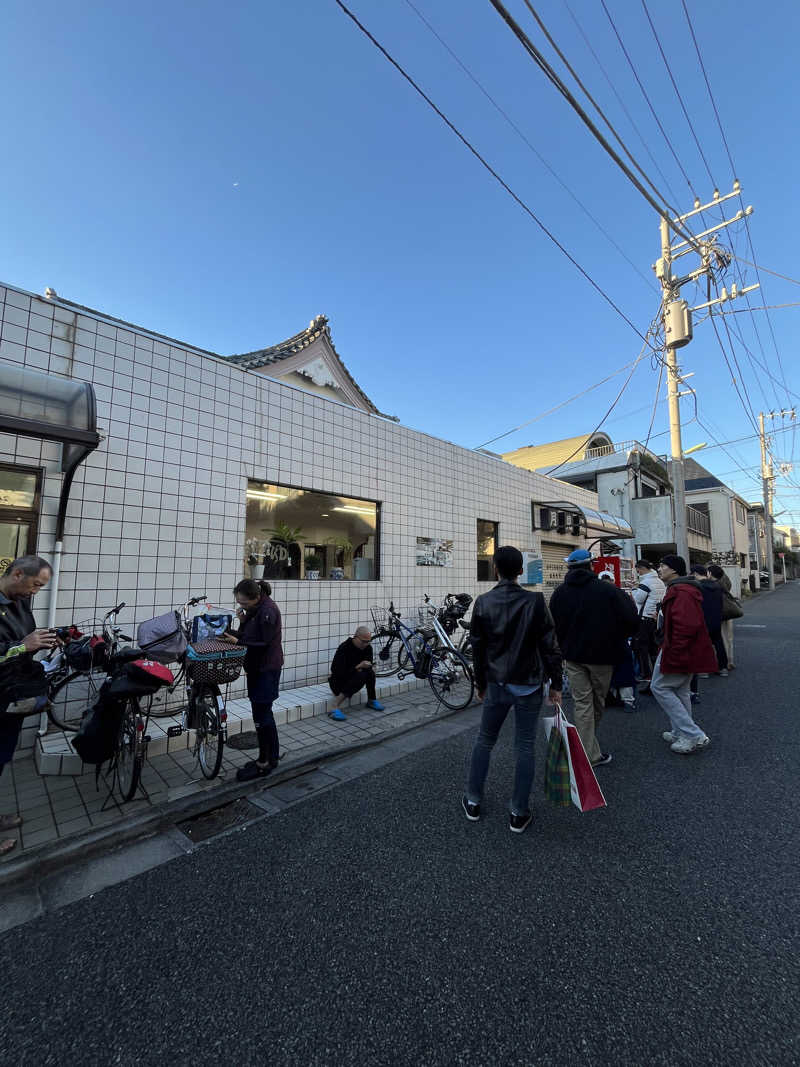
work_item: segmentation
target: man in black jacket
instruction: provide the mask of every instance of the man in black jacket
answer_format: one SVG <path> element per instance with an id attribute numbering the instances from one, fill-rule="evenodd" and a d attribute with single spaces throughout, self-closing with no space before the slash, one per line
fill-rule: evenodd
<path id="1" fill-rule="evenodd" d="M 594 730 L 601 719 L 614 667 L 624 656 L 626 639 L 637 632 L 639 623 L 638 613 L 633 599 L 610 582 L 601 582 L 593 571 L 591 554 L 586 549 L 578 549 L 565 558 L 568 570 L 565 580 L 552 594 L 550 606 L 575 705 L 575 724 L 588 758 L 593 765 L 611 763 L 611 753 L 602 753 Z"/>
<path id="2" fill-rule="evenodd" d="M 0 774 L 11 759 L 19 739 L 23 717 L 4 714 L 11 701 L 9 688 L 14 678 L 15 662 L 24 657 L 31 658 L 38 651 L 52 648 L 56 642 L 56 635 L 50 630 L 37 629 L 31 609 L 31 597 L 47 585 L 51 576 L 50 564 L 38 556 L 26 556 L 13 560 L 0 580 Z M 22 817 L 18 814 L 0 815 L 0 831 L 15 830 L 22 824 Z M 15 848 L 16 839 L 10 838 L 0 841 L 0 856 Z"/>
<path id="3" fill-rule="evenodd" d="M 561 696 L 562 660 L 556 643 L 553 623 L 542 594 L 523 590 L 516 582 L 523 569 L 523 559 L 518 549 L 508 546 L 497 549 L 493 561 L 498 584 L 490 591 L 478 597 L 474 606 L 470 628 L 474 673 L 478 697 L 484 701 L 480 731 L 473 748 L 468 780 L 462 803 L 467 819 L 477 821 L 480 817 L 480 807 L 492 751 L 511 706 L 515 711 L 515 771 L 509 826 L 512 832 L 522 833 L 531 822 L 530 795 L 534 773 L 534 752 L 535 734 L 544 680 L 550 680 L 549 704 L 559 703 Z"/>
<path id="4" fill-rule="evenodd" d="M 382 711 L 385 707 L 376 699 L 376 679 L 373 667 L 373 654 L 371 646 L 372 634 L 367 626 L 359 626 L 352 637 L 345 640 L 337 649 L 332 662 L 329 684 L 335 698 L 336 707 L 327 714 L 336 721 L 346 721 L 346 716 L 340 707 L 346 698 L 350 698 L 365 686 L 367 691 L 367 706 L 375 710 Z"/>

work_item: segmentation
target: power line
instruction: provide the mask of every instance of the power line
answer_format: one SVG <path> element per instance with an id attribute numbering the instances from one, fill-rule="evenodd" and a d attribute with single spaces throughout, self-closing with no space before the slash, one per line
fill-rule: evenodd
<path id="1" fill-rule="evenodd" d="M 656 123 L 668 147 L 695 200 L 699 199 L 676 151 L 659 118 L 626 48 L 612 16 L 604 0 L 601 0 L 601 4 L 628 64 Z M 679 212 L 675 211 L 676 217 Z"/>
<path id="2" fill-rule="evenodd" d="M 784 274 L 759 265 L 740 256 L 734 254 L 734 258 L 745 264 L 754 268 L 758 271 L 762 271 L 769 274 L 777 277 L 796 285 L 800 285 L 800 280 L 796 279 Z"/>
<path id="3" fill-rule="evenodd" d="M 415 81 L 379 42 L 349 8 L 340 0 L 333 0 L 336 4 L 382 54 L 440 118 L 480 163 L 569 260 L 590 284 L 640 338 L 647 343 L 647 339 L 607 293 L 588 273 L 526 203 L 515 192 Z"/>
<path id="4" fill-rule="evenodd" d="M 649 158 L 661 178 L 668 193 L 676 202 L 679 200 L 643 136 L 638 126 L 633 118 L 624 101 L 607 72 L 584 29 L 581 23 L 576 17 L 567 0 L 563 0 L 564 5 L 578 31 L 604 77 L 621 108 L 626 116 Z"/>
<path id="5" fill-rule="evenodd" d="M 716 312 L 720 315 L 744 314 L 755 311 L 763 311 L 796 307 L 800 306 L 800 301 L 777 304 L 757 306 L 751 308 L 737 309 L 733 309 L 726 311 Z"/>
<path id="6" fill-rule="evenodd" d="M 686 0 L 682 0 L 682 5 L 709 96 L 728 158 L 734 178 L 736 177 L 736 168 L 734 162 L 704 63 L 687 5 Z M 767 311 L 767 322 L 773 344 L 784 389 L 789 393 L 786 376 L 771 319 Z M 749 218 L 745 214 L 744 219 L 748 246 L 754 261 L 756 258 L 749 223 Z M 754 318 L 754 326 L 765 361 L 766 360 L 757 330 Z M 756 265 L 752 263 L 756 270 L 757 281 L 761 284 L 759 269 Z M 740 203 L 743 209 L 744 204 L 740 193 Z M 750 300 L 748 295 L 747 302 L 749 307 Z"/>
<path id="7" fill-rule="evenodd" d="M 626 379 L 614 400 L 601 419 L 589 436 L 589 440 L 598 432 L 621 398 L 630 382 L 637 367 L 641 361 L 649 344 L 649 334 L 654 331 L 654 324 L 652 324 L 648 329 L 648 338 L 639 353 Z M 546 472 L 548 476 L 552 476 L 554 472 L 562 467 L 572 459 L 585 446 L 585 442 L 575 449 L 571 454 L 558 464 Z"/>
<path id="8" fill-rule="evenodd" d="M 663 48 L 645 0 L 641 0 L 643 9 L 652 32 L 657 46 L 683 113 L 688 125 L 713 187 L 717 187 L 708 162 L 686 107 Z"/>
<path id="9" fill-rule="evenodd" d="M 501 2 L 501 0 L 489 0 L 535 63 L 576 112 L 602 146 L 641 194 L 660 216 L 667 218 L 670 228 L 698 252 L 699 247 L 693 235 L 684 229 L 680 223 L 669 217 L 670 212 L 677 215 L 677 210 L 666 205 L 666 199 L 636 161 L 599 106 L 593 99 L 558 47 L 528 0 L 524 2 L 542 28 L 547 38 L 578 84 L 621 146 L 623 151 L 663 203 L 659 204 L 650 194 L 601 132 L 553 68 Z"/>
<path id="10" fill-rule="evenodd" d="M 475 447 L 478 449 L 483 448 L 545 418 L 611 380 L 630 368 L 635 366 L 639 359 L 635 359 L 602 379 L 544 412 L 501 434 Z"/>
<path id="11" fill-rule="evenodd" d="M 654 280 L 643 273 L 636 263 L 628 256 L 612 236 L 566 183 L 515 122 L 441 36 L 435 28 L 411 0 L 406 0 L 407 4 L 489 102 L 537 158 L 542 165 L 559 184 L 609 242 L 645 283 L 651 289 L 656 288 Z"/>

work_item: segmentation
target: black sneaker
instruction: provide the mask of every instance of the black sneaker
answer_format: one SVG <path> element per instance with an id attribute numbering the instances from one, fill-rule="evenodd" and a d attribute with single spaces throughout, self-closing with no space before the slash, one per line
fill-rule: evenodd
<path id="1" fill-rule="evenodd" d="M 593 766 L 598 766 L 610 764 L 612 761 L 613 756 L 609 753 L 601 753 L 601 757 Z"/>
<path id="2" fill-rule="evenodd" d="M 532 812 L 519 815 L 510 812 L 509 823 L 509 829 L 515 833 L 523 833 L 531 823 L 532 819 Z"/>
<path id="3" fill-rule="evenodd" d="M 480 818 L 480 805 L 470 802 L 465 795 L 462 794 L 461 803 L 466 816 L 469 821 L 478 821 Z"/>

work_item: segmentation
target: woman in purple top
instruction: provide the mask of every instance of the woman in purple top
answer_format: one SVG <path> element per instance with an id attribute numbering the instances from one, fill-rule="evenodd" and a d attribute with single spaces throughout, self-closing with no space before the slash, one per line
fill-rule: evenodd
<path id="1" fill-rule="evenodd" d="M 247 679 L 247 689 L 259 743 L 259 757 L 237 770 L 237 780 L 244 781 L 266 776 L 276 767 L 279 759 L 279 742 L 272 706 L 278 695 L 280 674 L 283 663 L 281 613 L 271 597 L 270 583 L 247 579 L 238 583 L 233 592 L 239 607 L 237 613 L 240 623 L 238 633 L 225 635 L 225 640 L 243 645 L 247 650 L 244 666 Z"/>

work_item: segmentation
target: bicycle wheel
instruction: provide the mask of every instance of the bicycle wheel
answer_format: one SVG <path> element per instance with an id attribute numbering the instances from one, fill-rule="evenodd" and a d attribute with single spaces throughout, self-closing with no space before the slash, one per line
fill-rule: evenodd
<path id="1" fill-rule="evenodd" d="M 139 718 L 139 706 L 135 699 L 131 699 L 126 702 L 123 710 L 116 755 L 116 773 L 118 789 L 123 802 L 130 801 L 136 793 L 140 780 L 143 760 L 138 750 L 137 722 Z"/>
<path id="2" fill-rule="evenodd" d="M 469 705 L 474 693 L 474 681 L 470 667 L 466 659 L 459 653 L 452 650 L 439 650 L 433 654 L 428 679 L 433 692 L 444 705 L 453 710 L 461 710 Z"/>
<path id="3" fill-rule="evenodd" d="M 86 673 L 80 672 L 72 672 L 55 683 L 49 693 L 51 707 L 48 714 L 52 722 L 59 728 L 68 732 L 78 731 L 83 713 L 96 701 L 99 690 L 108 675 L 103 671 L 98 669 Z"/>
<path id="4" fill-rule="evenodd" d="M 196 738 L 194 750 L 203 776 L 208 779 L 213 779 L 219 774 L 224 750 L 224 734 L 217 705 L 216 694 L 210 686 L 194 685 L 189 705 L 189 722 L 195 724 Z"/>
<path id="5" fill-rule="evenodd" d="M 397 648 L 402 649 L 402 644 L 396 632 L 380 632 L 373 637 L 373 669 L 376 677 L 388 677 L 396 673 L 400 667 L 397 661 Z"/>

